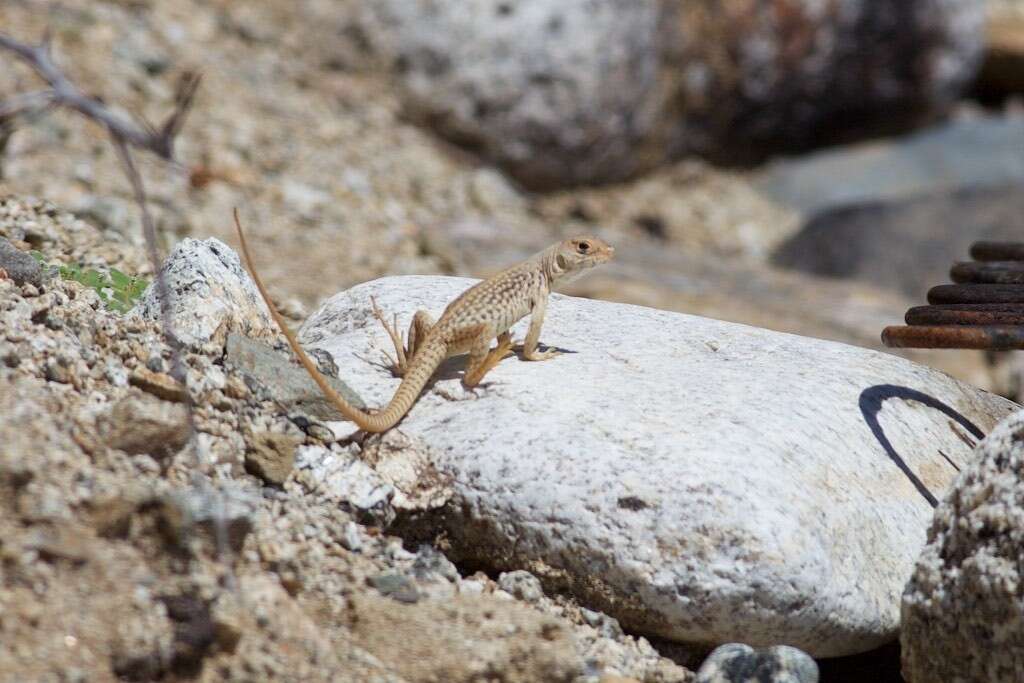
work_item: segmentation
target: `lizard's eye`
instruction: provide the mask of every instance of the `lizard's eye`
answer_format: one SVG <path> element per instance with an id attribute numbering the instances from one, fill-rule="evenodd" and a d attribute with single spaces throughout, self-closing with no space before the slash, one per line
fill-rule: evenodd
<path id="1" fill-rule="evenodd" d="M 590 250 L 590 243 L 586 241 L 582 241 L 577 244 L 577 249 L 580 253 L 585 254 Z"/>

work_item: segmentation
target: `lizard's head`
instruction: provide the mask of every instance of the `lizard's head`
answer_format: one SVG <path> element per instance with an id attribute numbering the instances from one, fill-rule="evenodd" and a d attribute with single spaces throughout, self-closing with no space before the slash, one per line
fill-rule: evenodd
<path id="1" fill-rule="evenodd" d="M 550 259 L 548 263 L 549 275 L 553 283 L 563 283 L 574 279 L 588 269 L 607 262 L 613 257 L 615 249 L 599 238 L 588 236 L 578 236 L 563 241 L 553 246 L 550 251 Z"/>

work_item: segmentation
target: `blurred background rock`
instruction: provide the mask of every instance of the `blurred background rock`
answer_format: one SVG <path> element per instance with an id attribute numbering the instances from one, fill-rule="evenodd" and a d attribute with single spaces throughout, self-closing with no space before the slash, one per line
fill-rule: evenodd
<path id="1" fill-rule="evenodd" d="M 176 80 L 187 69 L 201 69 L 205 80 L 179 145 L 180 168 L 143 163 L 160 228 L 168 245 L 186 236 L 231 238 L 230 207 L 242 205 L 265 276 L 278 296 L 310 306 L 342 288 L 385 274 L 446 273 L 483 276 L 570 231 L 595 231 L 618 246 L 617 263 L 576 286 L 573 293 L 678 310 L 878 348 L 881 327 L 898 322 L 976 238 L 1013 238 L 1024 233 L 1019 189 L 1024 182 L 1024 3 L 1017 0 L 649 0 L 627 3 L 599 0 L 478 0 L 463 3 L 333 0 L 227 2 L 191 0 L 18 0 L 0 4 L 2 30 L 26 41 L 51 30 L 59 61 L 82 86 L 155 121 L 169 108 Z M 0 192 L 45 197 L 128 242 L 140 241 L 136 209 L 104 132 L 65 112 L 0 123 Z M 1016 396 L 1015 370 L 995 356 L 966 351 L 900 352 L 986 388 Z M 40 86 L 32 73 L 4 56 L 0 93 L 26 92 Z M 120 268 L 123 253 L 94 250 L 89 257 Z"/>

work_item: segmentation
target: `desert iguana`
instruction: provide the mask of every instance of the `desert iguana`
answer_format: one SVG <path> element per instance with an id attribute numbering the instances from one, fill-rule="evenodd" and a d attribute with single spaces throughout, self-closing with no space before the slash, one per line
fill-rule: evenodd
<path id="1" fill-rule="evenodd" d="M 551 350 L 540 352 L 537 348 L 549 294 L 553 286 L 573 279 L 591 267 L 610 261 L 615 250 L 599 238 L 586 236 L 576 237 L 557 243 L 526 260 L 474 285 L 450 303 L 436 323 L 426 311 L 417 311 L 409 328 L 407 346 L 403 341 L 395 323 L 390 325 L 373 301 L 373 311 L 393 342 L 397 356 L 391 370 L 403 379 L 388 405 L 376 413 L 367 413 L 350 404 L 329 385 L 301 347 L 272 302 L 252 262 L 236 209 L 235 223 L 246 264 L 272 316 L 300 361 L 326 396 L 346 418 L 367 432 L 383 432 L 397 424 L 411 408 L 432 375 L 446 358 L 468 352 L 469 358 L 462 381 L 463 387 L 472 388 L 503 359 L 512 353 L 513 345 L 509 332 L 511 326 L 529 314 L 532 320 L 522 349 L 522 358 L 532 361 L 548 360 L 559 352 Z M 488 347 L 494 337 L 499 342 L 493 350 Z"/>

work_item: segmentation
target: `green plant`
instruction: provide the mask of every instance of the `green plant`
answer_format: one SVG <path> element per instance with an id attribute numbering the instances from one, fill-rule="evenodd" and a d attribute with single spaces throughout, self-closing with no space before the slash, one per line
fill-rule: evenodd
<path id="1" fill-rule="evenodd" d="M 95 290 L 106 307 L 110 310 L 124 314 L 132 308 L 145 290 L 148 283 L 141 277 L 129 276 L 114 268 L 110 268 L 107 274 L 91 268 L 85 269 L 79 265 L 48 264 L 40 252 L 32 250 L 31 254 L 46 271 L 55 270 L 63 280 L 72 280 Z"/>

